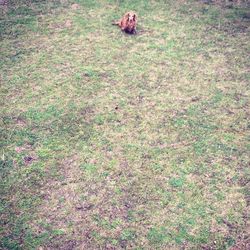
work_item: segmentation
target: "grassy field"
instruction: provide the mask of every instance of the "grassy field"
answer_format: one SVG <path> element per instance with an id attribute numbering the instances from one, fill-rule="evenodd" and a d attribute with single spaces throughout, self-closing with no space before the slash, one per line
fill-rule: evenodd
<path id="1" fill-rule="evenodd" d="M 163 0 L 155 1 L 129 0 L 21 1 L 10 1 L 8 6 L 0 5 L 0 82 L 1 123 L 0 166 L 0 249 L 7 249 L 168 249 L 172 250 L 179 249 L 247 249 L 249 245 L 249 202 L 250 96 L 249 82 L 250 78 L 250 13 L 246 3 L 235 4 L 229 1 L 225 3 L 207 4 L 203 1 Z M 126 35 L 110 24 L 131 8 L 139 14 L 138 35 Z"/>

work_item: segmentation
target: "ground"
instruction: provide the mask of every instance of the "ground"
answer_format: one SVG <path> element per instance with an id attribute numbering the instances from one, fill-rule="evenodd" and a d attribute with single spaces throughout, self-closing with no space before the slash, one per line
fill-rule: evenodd
<path id="1" fill-rule="evenodd" d="M 181 0 L 157 1 L 128 0 L 20 1 L 1 1 L 0 30 L 1 129 L 0 192 L 1 196 L 0 211 L 0 249 L 193 249 L 249 249 L 249 225 L 247 219 L 249 215 L 249 116 L 249 81 L 250 77 L 249 42 L 250 13 L 246 1 L 185 1 Z M 122 16 L 128 9 L 138 12 L 138 31 L 136 35 L 126 35 L 111 23 Z"/>

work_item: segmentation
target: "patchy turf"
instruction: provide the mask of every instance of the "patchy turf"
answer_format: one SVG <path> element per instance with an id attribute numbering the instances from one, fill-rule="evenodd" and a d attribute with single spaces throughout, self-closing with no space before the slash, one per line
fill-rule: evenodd
<path id="1" fill-rule="evenodd" d="M 211 1 L 117 1 L 107 0 L 97 1 L 87 0 L 65 1 L 21 1 L 7 1 L 9 5 L 1 5 L 0 29 L 1 39 L 1 159 L 0 248 L 5 249 L 217 249 L 247 249 L 249 245 L 249 225 L 247 220 L 249 213 L 249 116 L 249 38 L 249 10 L 245 3 L 205 4 Z M 132 8 L 139 14 L 138 34 L 134 36 L 124 34 L 110 23 Z"/>

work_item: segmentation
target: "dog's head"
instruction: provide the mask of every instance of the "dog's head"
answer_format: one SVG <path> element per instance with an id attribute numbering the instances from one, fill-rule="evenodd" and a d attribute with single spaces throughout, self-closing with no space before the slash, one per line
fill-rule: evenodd
<path id="1" fill-rule="evenodd" d="M 131 12 L 127 12 L 125 15 L 127 22 L 131 23 L 135 23 L 137 19 L 137 16 L 135 12 L 129 11 Z"/>

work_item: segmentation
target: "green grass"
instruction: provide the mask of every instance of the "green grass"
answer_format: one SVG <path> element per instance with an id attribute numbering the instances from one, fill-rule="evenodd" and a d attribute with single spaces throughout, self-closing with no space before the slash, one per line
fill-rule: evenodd
<path id="1" fill-rule="evenodd" d="M 200 1 L 115 1 L 111 0 L 93 1 L 25 1 L 19 0 L 1 8 L 0 19 L 1 54 L 0 129 L 0 249 L 34 249 L 39 248 L 66 249 L 228 249 L 234 245 L 243 248 L 247 243 L 247 212 L 249 208 L 249 79 L 249 10 L 246 3 L 238 4 L 205 4 Z M 138 34 L 134 36 L 123 34 L 112 22 L 131 9 L 139 14 Z"/>

